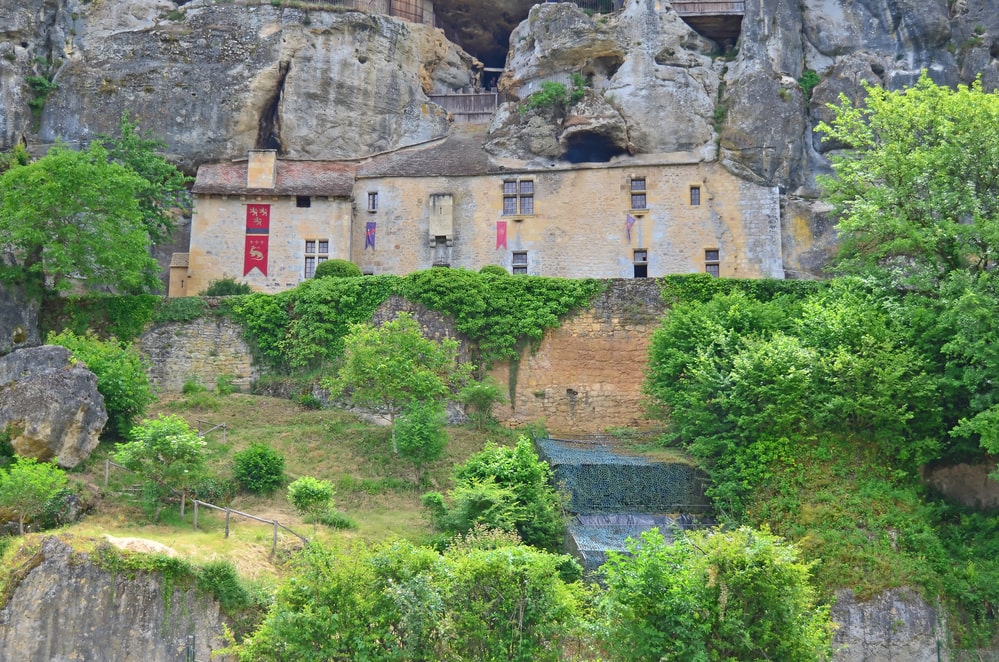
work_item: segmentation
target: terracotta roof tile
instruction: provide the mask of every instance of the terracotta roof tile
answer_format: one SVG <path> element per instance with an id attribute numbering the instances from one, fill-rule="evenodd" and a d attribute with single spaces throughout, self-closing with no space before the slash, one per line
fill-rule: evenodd
<path id="1" fill-rule="evenodd" d="M 278 160 L 276 184 L 273 189 L 247 188 L 247 160 L 226 163 L 204 164 L 199 167 L 192 191 L 197 194 L 248 195 L 312 195 L 336 197 L 351 197 L 353 189 L 355 164 L 327 161 L 292 161 Z"/>

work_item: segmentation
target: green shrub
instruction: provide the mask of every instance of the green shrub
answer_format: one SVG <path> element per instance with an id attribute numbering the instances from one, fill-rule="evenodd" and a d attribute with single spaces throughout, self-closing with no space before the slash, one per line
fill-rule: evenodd
<path id="1" fill-rule="evenodd" d="M 196 570 L 197 586 L 199 590 L 216 598 L 223 610 L 230 612 L 246 608 L 251 605 L 251 596 L 241 581 L 233 564 L 228 560 L 209 561 Z"/>
<path id="2" fill-rule="evenodd" d="M 499 384 L 492 378 L 488 376 L 481 381 L 472 381 L 465 385 L 458 394 L 458 400 L 470 410 L 470 418 L 476 423 L 476 429 L 481 431 L 486 425 L 494 420 L 491 413 L 494 405 L 506 402 Z"/>
<path id="3" fill-rule="evenodd" d="M 153 323 L 187 322 L 204 317 L 208 309 L 207 304 L 201 297 L 175 297 L 162 299 L 152 314 Z"/>
<path id="4" fill-rule="evenodd" d="M 485 275 L 487 274 L 505 276 L 510 274 L 503 266 L 493 264 L 489 264 L 482 267 L 479 271 L 479 273 Z"/>
<path id="5" fill-rule="evenodd" d="M 192 496 L 196 499 L 220 506 L 228 506 L 236 495 L 238 486 L 234 480 L 215 476 L 205 476 L 193 484 L 191 491 Z"/>
<path id="6" fill-rule="evenodd" d="M 337 277 L 335 278 L 355 277 L 359 277 L 363 275 L 359 267 L 352 262 L 342 259 L 331 259 L 320 263 L 316 267 L 314 277 L 318 278 Z"/>
<path id="7" fill-rule="evenodd" d="M 248 283 L 236 281 L 232 276 L 210 281 L 207 287 L 198 294 L 201 296 L 222 296 L 243 295 L 252 293 L 252 289 Z"/>
<path id="8" fill-rule="evenodd" d="M 283 483 L 285 462 L 283 456 L 264 444 L 251 444 L 248 448 L 238 452 L 234 456 L 234 476 L 240 486 L 248 491 L 262 494 L 271 492 Z"/>
<path id="9" fill-rule="evenodd" d="M 219 375 L 216 380 L 216 393 L 220 396 L 224 396 L 232 394 L 237 390 L 234 381 L 234 377 L 230 375 Z"/>
<path id="10" fill-rule="evenodd" d="M 143 359 L 132 346 L 113 339 L 101 342 L 94 334 L 79 336 L 68 330 L 58 334 L 49 334 L 47 343 L 64 346 L 71 352 L 74 358 L 84 363 L 97 376 L 97 387 L 103 398 L 108 417 L 106 429 L 122 437 L 126 437 L 136 420 L 143 415 L 154 399 Z"/>
<path id="11" fill-rule="evenodd" d="M 300 406 L 308 410 L 318 410 L 322 408 L 322 403 L 319 398 L 310 392 L 298 394 L 293 400 Z"/>
<path id="12" fill-rule="evenodd" d="M 807 68 L 802 74 L 798 81 L 800 87 L 807 100 L 811 100 L 812 90 L 819 84 L 820 80 L 819 75 L 813 70 Z"/>
<path id="13" fill-rule="evenodd" d="M 351 530 L 357 528 L 357 523 L 347 515 L 336 511 L 330 511 L 316 516 L 317 521 L 331 528 L 341 530 Z"/>
<path id="14" fill-rule="evenodd" d="M 188 377 L 182 385 L 181 394 L 188 395 L 207 392 L 207 388 L 203 385 L 201 383 L 199 379 L 195 377 Z"/>

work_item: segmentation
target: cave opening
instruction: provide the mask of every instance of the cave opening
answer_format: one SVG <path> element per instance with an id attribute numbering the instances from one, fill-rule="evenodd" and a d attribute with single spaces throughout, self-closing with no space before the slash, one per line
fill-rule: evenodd
<path id="1" fill-rule="evenodd" d="M 626 149 L 609 137 L 604 135 L 586 132 L 567 137 L 563 159 L 571 163 L 582 163 L 607 162 L 615 157 L 626 153 Z"/>
<path id="2" fill-rule="evenodd" d="M 255 148 L 260 149 L 276 149 L 280 155 L 284 153 L 281 135 L 280 101 L 283 95 L 285 83 L 290 67 L 290 62 L 280 62 L 279 67 L 277 84 L 261 110 L 258 122 L 258 131 Z"/>

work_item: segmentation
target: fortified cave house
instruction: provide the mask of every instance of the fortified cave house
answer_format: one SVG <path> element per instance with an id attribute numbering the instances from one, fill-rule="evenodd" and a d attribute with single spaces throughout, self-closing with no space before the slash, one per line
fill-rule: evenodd
<path id="1" fill-rule="evenodd" d="M 194 295 L 218 278 L 231 277 L 261 292 L 281 292 L 312 276 L 318 263 L 335 257 L 355 262 L 365 274 L 404 274 L 438 265 L 476 270 L 487 264 L 500 264 L 512 273 L 562 277 L 633 278 L 702 272 L 738 278 L 783 278 L 778 189 L 739 179 L 716 163 L 703 163 L 698 154 L 688 152 L 617 157 L 606 163 L 536 163 L 491 158 L 483 148 L 485 125 L 454 125 L 448 137 L 355 162 L 280 160 L 274 150 L 252 150 L 248 159 L 200 166 L 194 186 L 194 207 L 189 254 L 175 254 L 171 269 L 169 296 Z"/>

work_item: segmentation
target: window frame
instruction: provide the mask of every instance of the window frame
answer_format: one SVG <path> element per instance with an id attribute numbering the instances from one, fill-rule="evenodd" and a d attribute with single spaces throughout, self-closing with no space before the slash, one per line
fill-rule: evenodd
<path id="1" fill-rule="evenodd" d="M 633 276 L 635 278 L 648 278 L 648 249 L 641 248 L 633 250 L 633 265 L 634 269 Z"/>
<path id="2" fill-rule="evenodd" d="M 503 189 L 502 216 L 530 216 L 535 214 L 535 178 L 503 179 Z"/>
<path id="3" fill-rule="evenodd" d="M 379 208 L 378 191 L 368 191 L 367 194 L 367 212 L 377 212 Z"/>
<path id="4" fill-rule="evenodd" d="M 690 206 L 696 207 L 701 205 L 701 187 L 698 185 L 691 185 L 689 188 L 689 202 Z"/>
<path id="5" fill-rule="evenodd" d="M 630 187 L 629 191 L 630 199 L 630 209 L 634 211 L 645 211 L 648 209 L 647 188 L 647 178 L 643 177 L 635 177 L 630 180 Z"/>
<path id="6" fill-rule="evenodd" d="M 528 251 L 512 251 L 511 256 L 511 273 L 515 275 L 528 275 L 529 262 Z"/>
<path id="7" fill-rule="evenodd" d="M 705 273 L 715 277 L 720 277 L 720 250 L 717 248 L 706 248 L 704 251 L 704 257 Z"/>
<path id="8" fill-rule="evenodd" d="M 330 241 L 327 237 L 322 239 L 317 238 L 313 239 L 305 239 L 305 249 L 303 253 L 303 275 L 305 279 L 313 278 L 315 273 L 316 267 L 329 259 L 330 251 Z"/>

